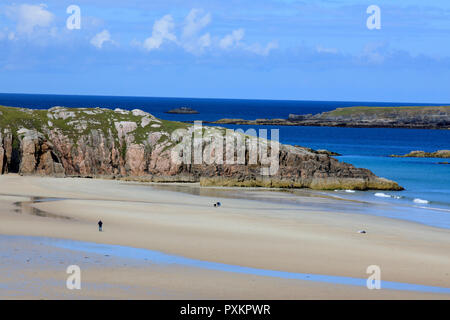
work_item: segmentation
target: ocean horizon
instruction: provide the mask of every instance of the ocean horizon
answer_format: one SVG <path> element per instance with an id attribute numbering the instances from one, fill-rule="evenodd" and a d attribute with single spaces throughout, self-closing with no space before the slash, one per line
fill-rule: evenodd
<path id="1" fill-rule="evenodd" d="M 319 113 L 333 110 L 342 107 L 365 106 L 374 107 L 381 106 L 429 106 L 450 105 L 450 104 L 434 103 L 398 102 L 354 101 L 291 100 L 265 99 L 206 98 L 174 97 L 119 96 L 97 95 L 78 95 L 44 94 L 0 93 L 0 105 L 15 107 L 22 107 L 34 109 L 57 106 L 79 108 L 108 108 L 113 109 L 118 108 L 131 109 L 138 108 L 157 116 L 168 120 L 191 121 L 195 120 L 214 121 L 229 116 L 250 120 L 263 117 L 270 118 L 287 118 L 290 113 L 300 114 Z M 181 107 L 187 107 L 197 110 L 200 114 L 166 114 L 167 111 Z"/>

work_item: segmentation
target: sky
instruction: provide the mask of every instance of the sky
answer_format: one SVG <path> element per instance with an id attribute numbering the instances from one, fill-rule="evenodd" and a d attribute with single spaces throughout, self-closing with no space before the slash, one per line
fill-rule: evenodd
<path id="1" fill-rule="evenodd" d="M 450 0 L 421 1 L 415 0 L 309 0 L 126 0 L 60 0 L 18 1 L 0 0 L 0 93 L 30 93 L 219 98 L 397 102 L 450 103 Z M 367 10 L 374 5 L 379 8 L 379 19 Z M 368 24 L 379 22 L 379 28 L 368 28 Z"/>

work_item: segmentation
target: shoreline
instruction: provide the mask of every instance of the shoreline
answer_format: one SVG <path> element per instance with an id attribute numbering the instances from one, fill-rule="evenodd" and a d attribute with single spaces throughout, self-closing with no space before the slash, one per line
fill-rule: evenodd
<path id="1" fill-rule="evenodd" d="M 214 197 L 247 200 L 272 203 L 282 203 L 295 206 L 299 209 L 311 211 L 311 210 L 322 211 L 331 210 L 337 212 L 347 212 L 360 215 L 378 216 L 399 221 L 408 222 L 440 229 L 450 229 L 450 225 L 445 226 L 427 221 L 419 221 L 406 217 L 381 214 L 373 214 L 389 210 L 401 213 L 407 210 L 423 209 L 429 212 L 450 212 L 450 209 L 439 207 L 440 203 L 435 203 L 437 207 L 423 206 L 429 204 L 428 200 L 421 205 L 413 201 L 417 199 L 397 195 L 396 191 L 390 192 L 396 195 L 383 193 L 378 190 L 320 190 L 305 188 L 260 187 L 218 186 L 213 185 L 204 186 L 197 182 L 182 182 L 178 181 L 164 182 L 157 182 L 128 177 L 120 178 L 112 178 L 103 176 L 93 177 L 79 177 L 75 176 L 65 177 L 46 177 L 30 175 L 24 177 L 36 178 L 116 181 L 120 184 L 133 186 L 153 188 L 157 190 L 186 194 L 204 197 Z M 27 204 L 32 204 L 51 201 L 76 200 L 99 201 L 110 201 L 151 204 L 146 201 L 118 200 L 99 198 L 45 197 L 39 195 L 5 194 L 0 194 L 0 196 L 24 196 L 37 199 L 23 202 Z M 386 198 L 396 201 L 403 200 L 398 203 L 385 202 Z M 413 202 L 406 204 L 406 199 Z M 358 204 L 363 205 L 364 208 L 358 207 Z M 8 174 L 14 177 L 15 174 Z"/>
<path id="2" fill-rule="evenodd" d="M 86 178 L 82 177 L 45 177 L 32 175 L 23 177 L 34 179 L 48 179 L 86 181 L 92 180 L 117 182 L 121 185 L 128 186 L 143 187 L 171 193 L 180 193 L 207 198 L 218 197 L 222 199 L 248 200 L 272 204 L 281 204 L 293 206 L 293 210 L 322 211 L 331 210 L 338 213 L 348 213 L 360 216 L 378 217 L 396 221 L 445 230 L 450 229 L 444 226 L 413 220 L 399 216 L 395 217 L 383 215 L 374 215 L 372 210 L 377 210 L 400 208 L 404 210 L 410 210 L 417 208 L 432 211 L 450 212 L 449 209 L 421 206 L 417 203 L 413 204 L 399 203 L 393 207 L 391 203 L 383 202 L 384 198 L 395 199 L 403 199 L 403 197 L 381 193 L 377 190 L 364 190 L 360 191 L 348 190 L 319 190 L 304 188 L 251 187 L 217 186 L 203 186 L 197 182 L 161 182 L 137 181 L 133 179 L 111 179 L 103 176 Z M 41 203 L 60 201 L 106 201 L 131 203 L 152 204 L 156 202 L 141 200 L 116 199 L 100 197 L 63 197 L 43 196 L 39 194 L 22 194 L 0 193 L 0 197 L 4 196 L 8 197 L 29 198 L 29 200 L 16 202 L 13 204 L 20 207 L 25 204 L 32 210 L 41 211 L 33 205 Z M 15 174 L 9 174 L 4 177 L 22 177 Z M 377 197 L 369 200 L 368 195 Z M 364 206 L 364 208 L 358 207 L 358 205 Z M 360 194 L 355 197 L 356 192 Z M 46 211 L 45 214 L 52 215 Z"/>
<path id="3" fill-rule="evenodd" d="M 0 193 L 16 194 L 16 196 L 0 196 L 0 217 L 2 221 L 0 234 L 46 237 L 147 249 L 199 260 L 242 266 L 251 268 L 299 273 L 349 277 L 365 279 L 367 266 L 375 264 L 382 267 L 383 280 L 432 286 L 450 287 L 450 277 L 448 273 L 450 243 L 448 230 L 421 225 L 417 223 L 361 214 L 326 211 L 310 208 L 306 202 L 300 206 L 287 203 L 274 203 L 257 200 L 225 198 L 214 196 L 199 196 L 155 189 L 145 186 L 106 180 L 84 179 L 58 179 L 7 175 L 1 177 Z M 332 291 L 293 285 L 272 296 L 268 294 L 264 298 L 288 297 L 298 299 L 314 295 L 323 298 L 349 298 L 392 297 L 393 292 L 386 290 L 373 294 L 366 289 L 342 289 L 338 295 Z M 29 200 L 26 195 L 79 199 L 35 203 L 31 206 L 51 214 L 67 216 L 72 219 L 59 219 L 15 212 L 15 202 Z M 247 293 L 247 298 L 262 296 L 254 290 L 247 276 L 239 276 Z M 199 288 L 207 288 L 211 297 L 217 296 L 217 289 L 208 287 L 206 280 L 195 276 Z M 100 233 L 95 228 L 99 218 L 104 222 L 104 232 Z M 310 197 L 319 204 L 334 200 Z M 222 201 L 222 208 L 212 208 L 213 201 Z M 394 294 L 399 298 L 409 296 L 402 291 Z M 363 235 L 356 232 L 363 228 L 369 232 Z M 111 274 L 104 278 L 105 283 L 112 281 Z M 149 276 L 148 271 L 141 270 L 139 274 Z M 414 293 L 416 297 L 426 297 L 421 293 Z M 189 297 L 187 290 L 181 297 Z M 237 292 L 229 292 L 228 298 Z M 448 298 L 446 294 L 439 298 Z M 421 265 L 427 268 L 417 268 Z"/>

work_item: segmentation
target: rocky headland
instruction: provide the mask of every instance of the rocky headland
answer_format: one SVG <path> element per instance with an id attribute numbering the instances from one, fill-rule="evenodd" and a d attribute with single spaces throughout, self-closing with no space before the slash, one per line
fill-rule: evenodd
<path id="1" fill-rule="evenodd" d="M 392 155 L 389 157 L 404 158 L 410 157 L 417 158 L 450 158 L 450 150 L 439 150 L 435 152 L 428 152 L 417 150 L 404 155 Z"/>
<path id="2" fill-rule="evenodd" d="M 258 119 L 254 120 L 234 119 L 222 119 L 212 122 L 216 124 L 262 125 L 306 126 L 316 126 L 374 128 L 405 128 L 428 129 L 450 129 L 450 106 L 414 106 L 410 107 L 355 107 L 339 108 L 329 112 L 325 112 L 318 114 L 310 114 L 302 115 L 290 114 L 287 119 Z"/>
<path id="3" fill-rule="evenodd" d="M 18 173 L 24 175 L 38 175 L 64 177 L 92 177 L 161 182 L 199 182 L 203 185 L 228 186 L 250 186 L 325 189 L 388 190 L 403 190 L 398 184 L 389 180 L 375 176 L 371 171 L 338 161 L 327 153 L 297 146 L 279 144 L 279 169 L 270 176 L 261 174 L 262 162 L 251 164 L 249 160 L 252 156 L 249 145 L 254 138 L 237 132 L 232 133 L 231 138 L 244 139 L 244 164 L 209 163 L 181 162 L 172 161 L 174 153 L 185 158 L 186 142 L 182 137 L 193 135 L 195 127 L 185 123 L 168 121 L 156 118 L 152 115 L 141 110 L 70 108 L 56 107 L 46 110 L 35 110 L 20 108 L 0 107 L 0 173 Z M 217 156 L 216 149 L 212 148 L 211 136 L 220 135 L 224 136 L 226 129 L 217 127 L 202 127 L 202 137 L 194 142 L 202 154 Z M 261 146 L 267 146 L 270 153 L 272 146 L 267 139 L 256 138 Z M 233 151 L 232 156 L 237 157 L 237 151 Z M 228 145 L 223 145 L 228 154 Z"/>

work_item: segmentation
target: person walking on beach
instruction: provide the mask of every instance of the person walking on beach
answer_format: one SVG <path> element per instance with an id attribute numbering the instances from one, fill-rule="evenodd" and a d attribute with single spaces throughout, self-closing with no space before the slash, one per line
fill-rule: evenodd
<path id="1" fill-rule="evenodd" d="M 102 232 L 102 228 L 103 222 L 100 220 L 98 223 L 99 228 L 99 232 Z"/>

